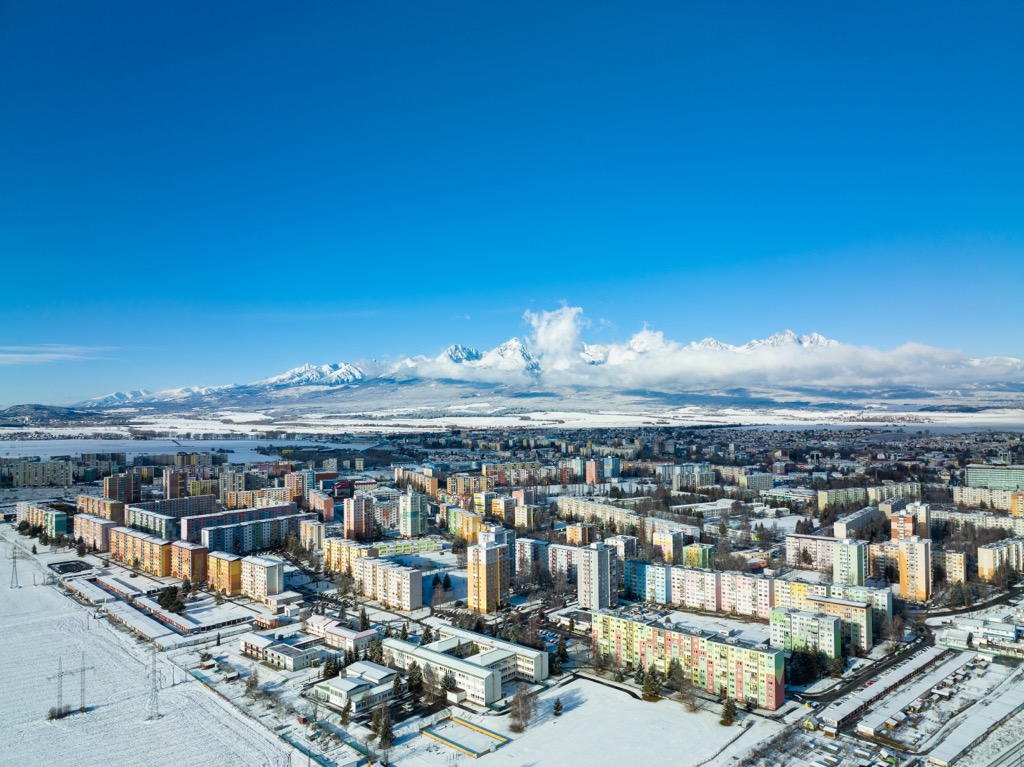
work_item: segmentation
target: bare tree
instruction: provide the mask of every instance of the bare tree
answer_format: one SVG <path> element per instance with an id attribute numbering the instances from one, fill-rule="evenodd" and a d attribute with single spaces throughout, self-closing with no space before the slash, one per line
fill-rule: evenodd
<path id="1" fill-rule="evenodd" d="M 535 711 L 535 699 L 530 695 L 528 686 L 520 682 L 510 704 L 510 716 L 511 722 L 510 729 L 514 732 L 521 732 L 527 728 Z"/>

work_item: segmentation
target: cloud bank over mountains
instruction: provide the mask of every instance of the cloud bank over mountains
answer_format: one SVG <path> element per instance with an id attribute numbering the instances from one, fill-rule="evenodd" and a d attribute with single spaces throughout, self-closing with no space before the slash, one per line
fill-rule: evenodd
<path id="1" fill-rule="evenodd" d="M 342 393 L 355 387 L 426 384 L 435 387 L 448 383 L 499 386 L 510 390 L 535 391 L 564 389 L 684 393 L 746 390 L 842 392 L 927 392 L 953 394 L 987 391 L 1024 393 L 1024 361 L 1007 357 L 971 359 L 958 352 L 909 342 L 889 350 L 853 346 L 813 333 L 801 336 L 789 330 L 736 346 L 711 338 L 684 343 L 667 338 L 663 332 L 645 326 L 623 341 L 590 344 L 583 338 L 593 325 L 580 306 L 564 306 L 550 311 L 526 311 L 522 318 L 529 331 L 524 339 L 515 337 L 487 351 L 455 344 L 436 356 L 422 355 L 389 360 L 308 364 L 255 382 L 214 387 L 194 386 L 156 392 L 137 390 L 98 397 L 81 404 L 103 407 L 148 402 L 197 402 L 259 395 L 293 400 L 330 391 Z"/>
<path id="2" fill-rule="evenodd" d="M 1005 357 L 970 359 L 958 352 L 909 342 L 888 351 L 850 345 L 816 334 L 798 335 L 789 330 L 736 346 L 711 338 L 683 344 L 645 326 L 624 341 L 590 345 L 582 337 L 591 324 L 579 306 L 564 306 L 553 311 L 525 312 L 524 320 L 531 330 L 525 342 L 515 338 L 488 352 L 454 346 L 437 357 L 406 357 L 395 369 L 380 368 L 378 374 L 415 373 L 418 377 L 561 386 L 565 385 L 619 389 L 650 388 L 670 391 L 717 387 L 853 388 L 904 387 L 948 388 L 1024 383 L 1024 361 Z"/>

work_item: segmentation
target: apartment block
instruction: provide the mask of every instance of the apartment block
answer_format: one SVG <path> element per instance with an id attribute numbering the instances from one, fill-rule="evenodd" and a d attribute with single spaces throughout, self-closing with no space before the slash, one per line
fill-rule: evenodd
<path id="1" fill-rule="evenodd" d="M 830 658 L 838 658 L 842 656 L 842 639 L 841 622 L 838 617 L 818 614 L 786 608 L 774 608 L 771 612 L 769 623 L 771 634 L 770 644 L 774 648 L 790 651 L 799 650 L 823 653 Z"/>
<path id="2" fill-rule="evenodd" d="M 664 562 L 671 564 L 682 562 L 682 550 L 687 541 L 687 536 L 680 531 L 668 530 L 661 530 L 653 533 L 651 537 L 652 548 L 659 552 Z"/>
<path id="3" fill-rule="evenodd" d="M 355 560 L 363 557 L 379 557 L 379 550 L 372 545 L 341 538 L 325 538 L 324 543 L 323 565 L 326 572 L 340 573 L 353 572 Z"/>
<path id="4" fill-rule="evenodd" d="M 352 540 L 367 540 L 373 538 L 375 529 L 375 501 L 373 496 L 359 491 L 351 498 L 344 499 L 344 538 Z"/>
<path id="5" fill-rule="evenodd" d="M 874 639 L 873 613 L 871 605 L 835 597 L 808 597 L 807 602 L 811 611 L 840 619 L 843 645 L 858 649 L 866 653 L 872 648 Z"/>
<path id="6" fill-rule="evenodd" d="M 300 522 L 299 527 L 299 539 L 301 547 L 309 551 L 314 552 L 321 551 L 324 546 L 326 527 L 325 523 L 311 519 Z"/>
<path id="7" fill-rule="evenodd" d="M 566 530 L 566 544 L 574 546 L 589 546 L 595 539 L 595 525 L 588 523 L 576 523 L 567 525 Z"/>
<path id="8" fill-rule="evenodd" d="M 198 584 L 207 580 L 208 576 L 207 559 L 208 553 L 204 546 L 185 541 L 173 541 L 170 550 L 171 554 L 170 573 L 172 577 L 179 578 L 183 580 L 187 579 L 193 584 Z"/>
<path id="9" fill-rule="evenodd" d="M 410 490 L 399 498 L 399 533 L 405 537 L 414 537 L 423 535 L 427 532 L 429 515 L 429 504 L 426 496 L 420 493 L 413 493 L 410 485 Z"/>
<path id="10" fill-rule="evenodd" d="M 446 484 L 447 492 L 454 495 L 469 496 L 479 492 L 493 491 L 495 486 L 495 479 L 493 476 L 471 475 L 463 473 L 459 473 L 449 477 Z"/>
<path id="11" fill-rule="evenodd" d="M 925 602 L 931 598 L 931 579 L 932 571 L 931 540 L 921 538 L 917 535 L 902 539 L 898 542 L 899 551 L 900 595 L 905 599 L 912 601 Z"/>
<path id="12" fill-rule="evenodd" d="M 868 574 L 869 554 L 868 543 L 864 541 L 848 539 L 838 540 L 833 550 L 833 582 L 842 584 L 859 585 L 866 585 Z"/>
<path id="13" fill-rule="evenodd" d="M 817 494 L 818 511 L 823 511 L 831 506 L 838 505 L 855 505 L 862 506 L 867 502 L 868 498 L 867 490 L 864 488 L 853 487 L 828 490 L 819 490 Z"/>
<path id="14" fill-rule="evenodd" d="M 288 535 L 298 536 L 298 527 L 302 521 L 317 518 L 311 514 L 292 515 L 205 528 L 202 530 L 200 543 L 211 551 L 228 551 L 232 553 L 244 554 L 280 547 Z"/>
<path id="15" fill-rule="evenodd" d="M 984 488 L 996 490 L 1018 491 L 1024 488 L 1024 466 L 1016 465 L 996 465 L 972 464 L 966 468 L 966 486 L 973 488 Z"/>
<path id="16" fill-rule="evenodd" d="M 724 693 L 735 700 L 771 710 L 781 707 L 784 702 L 784 653 L 780 650 L 751 644 L 732 638 L 677 624 L 666 625 L 650 621 L 638 621 L 617 613 L 602 611 L 593 614 L 592 627 L 592 643 L 594 651 L 604 653 L 618 664 L 635 668 L 648 668 L 652 665 L 664 674 L 673 660 L 678 660 L 693 684 L 715 694 Z"/>
<path id="17" fill-rule="evenodd" d="M 509 553 L 507 547 L 499 545 L 474 545 L 467 548 L 468 591 L 467 596 L 467 606 L 469 610 L 483 614 L 494 612 L 503 604 L 507 603 L 509 583 Z"/>
<path id="18" fill-rule="evenodd" d="M 102 552 L 108 551 L 109 545 L 109 533 L 111 529 L 120 526 L 118 522 L 88 514 L 79 513 L 75 515 L 73 522 L 73 534 L 76 540 L 81 538 L 87 547 Z"/>
<path id="19" fill-rule="evenodd" d="M 945 574 L 945 581 L 950 584 L 958 582 L 966 583 L 966 554 L 962 552 L 943 550 L 932 550 L 932 560 L 933 568 L 938 567 L 942 569 Z"/>
<path id="20" fill-rule="evenodd" d="M 614 608 L 618 601 L 618 584 L 617 559 L 613 548 L 602 543 L 594 543 L 580 549 L 579 557 L 577 585 L 580 609 L 588 610 Z"/>
<path id="21" fill-rule="evenodd" d="M 713 566 L 717 552 L 717 548 L 714 544 L 704 543 L 692 543 L 682 547 L 682 563 L 684 566 L 697 568 L 709 568 Z"/>
<path id="22" fill-rule="evenodd" d="M 886 484 L 867 488 L 867 502 L 874 506 L 884 501 L 892 499 L 900 499 L 908 502 L 919 500 L 921 496 L 921 483 L 913 482 Z"/>
<path id="23" fill-rule="evenodd" d="M 273 503 L 259 507 L 182 516 L 178 523 L 179 529 L 178 538 L 201 543 L 203 531 L 212 528 L 293 516 L 299 512 L 295 503 Z M 303 518 L 316 519 L 314 514 L 306 514 Z"/>
<path id="24" fill-rule="evenodd" d="M 275 558 L 254 556 L 246 556 L 241 561 L 241 594 L 257 601 L 265 602 L 269 596 L 277 595 L 284 590 L 284 561 Z"/>
<path id="25" fill-rule="evenodd" d="M 622 535 L 610 536 L 604 540 L 605 544 L 613 548 L 620 563 L 625 561 L 626 559 L 635 558 L 637 553 L 638 539 L 636 536 Z"/>
<path id="26" fill-rule="evenodd" d="M 76 503 L 76 509 L 79 514 L 86 514 L 115 522 L 119 525 L 125 525 L 125 506 L 123 502 L 111 499 L 85 495 L 78 495 Z"/>
<path id="27" fill-rule="evenodd" d="M 833 568 L 836 539 L 829 537 L 805 535 L 787 535 L 786 540 L 786 564 L 792 567 L 829 570 Z"/>
<path id="28" fill-rule="evenodd" d="M 144 532 L 125 527 L 114 527 L 109 530 L 108 545 L 111 559 L 140 569 L 155 576 L 162 577 L 171 575 L 171 541 L 154 536 Z"/>
<path id="29" fill-rule="evenodd" d="M 855 537 L 858 531 L 862 530 L 875 520 L 880 520 L 884 522 L 884 515 L 878 507 L 868 506 L 837 519 L 833 526 L 833 538 L 842 539 Z"/>
<path id="30" fill-rule="evenodd" d="M 208 586 L 210 590 L 230 596 L 239 594 L 242 588 L 241 581 L 242 557 L 237 555 L 221 551 L 209 552 L 207 559 L 208 577 Z"/>
<path id="31" fill-rule="evenodd" d="M 363 557 L 355 560 L 353 567 L 353 576 L 363 595 L 390 609 L 405 611 L 416 610 L 423 606 L 423 577 L 421 571 L 387 560 L 369 557 Z"/>
<path id="32" fill-rule="evenodd" d="M 1016 572 L 1024 571 L 1024 538 L 1015 538 L 1013 539 L 1006 539 L 990 544 L 983 545 L 978 547 L 978 575 L 980 580 L 991 581 L 994 577 L 996 569 L 999 565 L 1006 563 Z"/>
<path id="33" fill-rule="evenodd" d="M 141 475 L 136 472 L 126 472 L 109 476 L 104 479 L 104 497 L 110 499 L 119 501 L 126 504 L 135 503 L 141 501 Z"/>

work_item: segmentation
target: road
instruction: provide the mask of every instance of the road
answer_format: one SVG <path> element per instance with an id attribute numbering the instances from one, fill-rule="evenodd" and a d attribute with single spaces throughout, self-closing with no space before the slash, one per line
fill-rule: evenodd
<path id="1" fill-rule="evenodd" d="M 824 705 L 828 705 L 878 676 L 893 666 L 909 658 L 928 647 L 934 646 L 935 642 L 933 634 L 929 634 L 916 640 L 906 652 L 892 654 L 880 661 L 864 669 L 836 688 L 817 694 L 807 693 L 800 695 L 804 699 Z"/>

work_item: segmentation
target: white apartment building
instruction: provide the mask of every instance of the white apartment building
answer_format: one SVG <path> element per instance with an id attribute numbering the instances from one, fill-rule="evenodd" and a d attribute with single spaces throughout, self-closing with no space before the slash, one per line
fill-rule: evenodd
<path id="1" fill-rule="evenodd" d="M 618 598 L 618 583 L 617 560 L 613 548 L 602 543 L 595 543 L 579 549 L 579 563 L 577 567 L 577 580 L 579 603 L 580 609 L 593 610 L 617 607 Z"/>
<path id="2" fill-rule="evenodd" d="M 284 563 L 280 560 L 274 558 L 258 556 L 246 556 L 241 561 L 241 594 L 257 601 L 265 602 L 269 596 L 278 594 L 284 590 Z"/>

